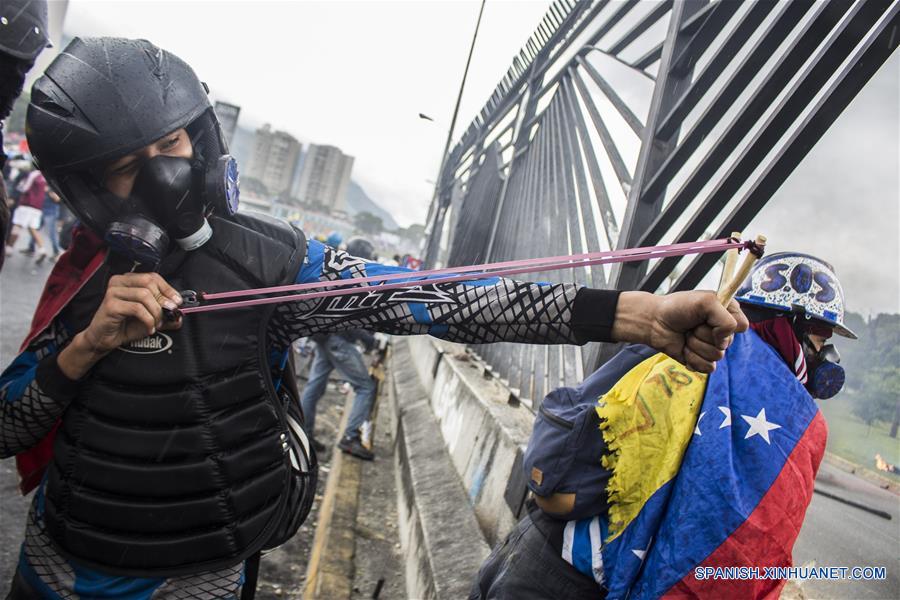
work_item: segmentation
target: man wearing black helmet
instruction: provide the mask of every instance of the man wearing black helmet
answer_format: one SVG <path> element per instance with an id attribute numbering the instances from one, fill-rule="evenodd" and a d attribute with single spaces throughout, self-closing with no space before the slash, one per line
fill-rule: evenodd
<path id="1" fill-rule="evenodd" d="M 15 101 L 21 93 L 27 73 L 31 68 L 40 52 L 49 44 L 47 21 L 47 13 L 48 9 L 46 0 L 0 0 L 0 122 L 7 118 L 12 111 Z M 10 215 L 7 191 L 2 177 L 0 177 L 0 246 L 5 246 L 9 225 Z M 3 149 L 2 123 L 0 123 L 0 172 L 5 166 L 7 157 Z M 6 254 L 0 253 L 0 270 Z"/>
<path id="2" fill-rule="evenodd" d="M 659 296 L 499 279 L 422 285 L 412 288 L 189 315 L 176 321 L 165 321 L 162 313 L 183 301 L 176 290 L 193 289 L 214 292 L 408 272 L 367 262 L 312 240 L 282 222 L 237 213 L 237 172 L 203 85 L 185 62 L 143 40 L 75 38 L 35 84 L 28 114 L 29 144 L 50 185 L 85 225 L 54 268 L 21 354 L 0 377 L 0 454 L 17 457 L 24 492 L 37 486 L 11 597 L 235 597 L 242 587 L 248 598 L 254 589 L 251 558 L 291 537 L 305 518 L 315 490 L 315 462 L 296 402 L 285 395 L 281 377 L 293 339 L 359 328 L 397 334 L 429 334 L 457 342 L 579 343 L 610 340 L 645 342 L 703 371 L 711 371 L 735 332 L 748 326 L 736 305 L 723 310 L 712 293 L 693 292 Z"/>

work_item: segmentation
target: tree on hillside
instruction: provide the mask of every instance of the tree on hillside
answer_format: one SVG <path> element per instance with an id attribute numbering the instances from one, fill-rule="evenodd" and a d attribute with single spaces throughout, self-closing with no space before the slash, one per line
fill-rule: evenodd
<path id="1" fill-rule="evenodd" d="M 900 425 L 900 366 L 872 368 L 864 373 L 863 382 L 858 399 L 851 411 L 870 427 L 876 421 L 891 423 L 890 436 L 896 439 Z"/>
<path id="2" fill-rule="evenodd" d="M 872 400 L 870 396 L 861 396 L 853 404 L 851 408 L 852 414 L 859 418 L 868 428 L 866 434 L 867 438 L 873 425 L 878 419 L 878 410 L 877 403 Z"/>
<path id="3" fill-rule="evenodd" d="M 900 426 L 900 367 L 894 367 L 892 371 L 886 379 L 882 381 L 881 392 L 892 398 L 894 406 L 893 415 L 889 435 L 893 438 L 897 439 Z"/>
<path id="4" fill-rule="evenodd" d="M 866 333 L 871 339 L 867 344 L 871 349 L 871 353 L 869 357 L 872 366 L 900 366 L 900 314 L 887 314 L 881 313 L 869 321 Z"/>
<path id="5" fill-rule="evenodd" d="M 844 322 L 860 336 L 857 341 L 838 342 L 842 356 L 841 364 L 845 367 L 847 375 L 847 388 L 855 391 L 852 413 L 870 426 L 877 421 L 890 423 L 890 436 L 896 438 L 900 429 L 900 314 L 880 314 L 866 322 L 858 314 L 846 313 Z"/>
<path id="6" fill-rule="evenodd" d="M 401 237 L 409 240 L 414 243 L 418 243 L 422 238 L 424 236 L 425 226 L 420 224 L 413 224 L 406 228 L 401 228 L 397 230 L 397 234 Z"/>
<path id="7" fill-rule="evenodd" d="M 842 357 L 841 364 L 845 369 L 847 376 L 846 389 L 858 391 L 862 387 L 864 375 L 869 365 L 869 356 L 872 351 L 873 338 L 868 332 L 869 325 L 861 315 L 847 311 L 844 317 L 844 322 L 848 328 L 857 333 L 860 339 L 856 341 L 845 340 L 840 338 L 831 341 L 837 344 Z"/>
<path id="8" fill-rule="evenodd" d="M 369 234 L 376 234 L 382 232 L 384 229 L 383 222 L 381 218 L 370 213 L 364 211 L 357 213 L 354 217 L 354 224 L 359 231 Z"/>
<path id="9" fill-rule="evenodd" d="M 865 318 L 860 314 L 848 311 L 844 316 L 844 322 L 847 327 L 856 332 L 864 331 L 868 326 Z"/>

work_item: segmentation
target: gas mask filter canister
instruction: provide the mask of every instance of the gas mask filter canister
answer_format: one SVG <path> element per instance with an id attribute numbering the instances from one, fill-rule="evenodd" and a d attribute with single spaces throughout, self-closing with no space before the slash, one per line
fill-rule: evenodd
<path id="1" fill-rule="evenodd" d="M 839 364 L 841 356 L 833 344 L 825 344 L 817 353 L 808 337 L 804 336 L 803 347 L 806 358 L 809 375 L 806 385 L 807 389 L 814 398 L 823 399 L 830 399 L 842 390 L 846 377 L 844 368 Z"/>

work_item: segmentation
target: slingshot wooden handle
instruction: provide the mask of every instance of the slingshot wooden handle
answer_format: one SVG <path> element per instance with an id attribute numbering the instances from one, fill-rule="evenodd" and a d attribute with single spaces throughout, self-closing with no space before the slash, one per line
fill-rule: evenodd
<path id="1" fill-rule="evenodd" d="M 735 248 L 725 252 L 725 259 L 717 290 L 722 290 L 725 285 L 733 278 L 734 271 L 738 261 L 739 255 L 739 250 Z M 733 231 L 730 236 L 735 239 L 741 239 L 741 232 L 737 231 Z"/>
<path id="2" fill-rule="evenodd" d="M 746 255 L 737 271 L 718 291 L 717 296 L 720 302 L 723 306 L 727 306 L 734 297 L 739 287 L 749 274 L 758 258 L 753 252 L 747 251 Z M 764 235 L 757 235 L 755 243 L 764 249 L 767 239 Z M 726 253 L 726 270 L 728 267 L 728 257 Z M 732 260 L 736 262 L 736 257 Z M 723 277 L 723 282 L 727 280 Z"/>

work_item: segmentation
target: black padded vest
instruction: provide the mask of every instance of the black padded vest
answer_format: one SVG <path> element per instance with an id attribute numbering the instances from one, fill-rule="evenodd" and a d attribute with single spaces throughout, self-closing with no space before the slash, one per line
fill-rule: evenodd
<path id="1" fill-rule="evenodd" d="M 45 521 L 52 540 L 67 557 L 106 572 L 135 576 L 175 576 L 233 566 L 264 547 L 287 509 L 290 462 L 287 450 L 288 427 L 274 390 L 265 335 L 270 309 L 250 308 L 186 315 L 180 331 L 162 332 L 118 349 L 99 362 L 64 413 L 47 479 Z M 277 221 L 239 215 L 233 220 L 211 219 L 214 235 L 201 249 L 181 255 L 180 264 L 167 275 L 165 262 L 160 272 L 177 289 L 214 292 L 293 283 L 305 256 L 305 240 L 299 231 Z M 101 274 L 73 302 L 72 320 L 88 319 L 99 305 L 109 275 Z M 88 323 L 71 323 L 79 331 Z"/>

